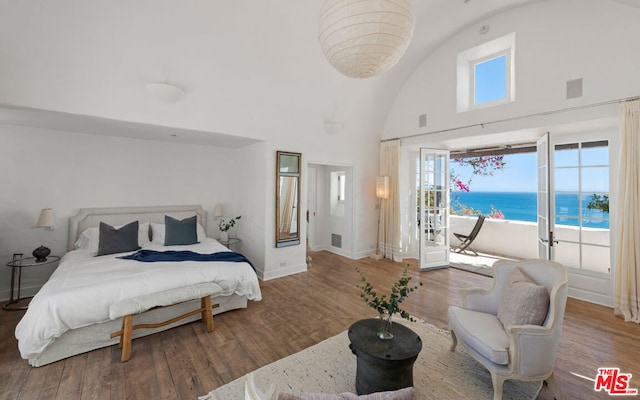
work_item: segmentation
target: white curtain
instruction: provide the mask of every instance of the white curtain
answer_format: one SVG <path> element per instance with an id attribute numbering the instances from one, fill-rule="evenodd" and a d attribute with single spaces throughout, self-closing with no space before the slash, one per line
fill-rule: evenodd
<path id="1" fill-rule="evenodd" d="M 629 321 L 640 323 L 640 273 L 639 269 L 640 263 L 640 135 L 640 100 L 624 102 L 621 106 L 621 116 L 620 127 L 621 145 L 619 175 L 619 190 L 617 208 L 619 217 L 616 231 L 617 243 L 615 266 L 614 313 Z"/>
<path id="2" fill-rule="evenodd" d="M 400 140 L 393 140 L 380 143 L 380 176 L 389 176 L 389 195 L 388 199 L 382 199 L 381 205 L 379 211 L 380 215 L 379 237 L 380 241 L 378 245 L 380 252 L 384 257 L 397 261 L 402 261 L 401 250 L 401 232 L 399 180 Z"/>

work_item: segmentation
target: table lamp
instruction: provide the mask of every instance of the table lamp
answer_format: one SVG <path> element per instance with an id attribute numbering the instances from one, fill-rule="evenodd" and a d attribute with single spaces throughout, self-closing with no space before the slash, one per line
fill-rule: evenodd
<path id="1" fill-rule="evenodd" d="M 44 228 L 48 230 L 53 230 L 55 223 L 55 219 L 52 208 L 46 208 L 41 210 L 36 227 L 40 228 Z M 32 252 L 32 255 L 36 258 L 35 262 L 44 262 L 48 259 L 46 257 L 51 253 L 50 249 L 41 245 Z"/>

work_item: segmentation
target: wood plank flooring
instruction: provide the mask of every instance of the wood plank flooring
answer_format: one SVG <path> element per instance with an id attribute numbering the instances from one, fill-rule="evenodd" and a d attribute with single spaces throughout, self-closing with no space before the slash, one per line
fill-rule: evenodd
<path id="1" fill-rule="evenodd" d="M 0 312 L 0 399 L 192 399 L 262 366 L 299 351 L 339 333 L 359 319 L 375 316 L 359 297 L 357 266 L 377 289 L 387 290 L 407 266 L 413 281 L 424 284 L 403 304 L 407 311 L 440 327 L 447 327 L 447 306 L 461 303 L 458 290 L 467 287 L 490 287 L 490 278 L 452 268 L 419 273 L 415 262 L 396 263 L 386 260 L 376 261 L 369 259 L 354 261 L 325 252 L 312 253 L 313 261 L 308 272 L 260 283 L 264 299 L 260 302 L 250 302 L 248 309 L 229 312 L 215 316 L 215 332 L 207 333 L 203 323 L 193 323 L 134 341 L 131 361 L 120 363 L 120 350 L 115 346 L 80 355 L 39 368 L 33 368 L 20 358 L 13 332 L 23 312 Z M 632 373 L 631 387 L 640 388 L 640 327 L 614 316 L 611 309 L 575 300 L 569 298 L 562 339 L 556 363 L 556 379 L 563 394 L 569 399 L 609 398 L 606 394 L 593 392 L 593 381 L 598 367 L 619 367 L 624 373 Z M 543 390 L 540 399 L 550 399 L 549 391 Z"/>

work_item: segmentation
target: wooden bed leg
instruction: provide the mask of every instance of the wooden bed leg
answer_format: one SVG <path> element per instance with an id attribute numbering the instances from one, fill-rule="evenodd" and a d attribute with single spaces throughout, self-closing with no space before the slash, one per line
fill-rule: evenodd
<path id="1" fill-rule="evenodd" d="M 212 332 L 214 328 L 212 311 L 211 296 L 207 296 L 202 298 L 201 299 L 201 307 L 203 310 L 201 316 L 202 316 L 202 320 L 206 325 L 208 332 Z"/>
<path id="2" fill-rule="evenodd" d="M 119 336 L 118 348 L 122 349 L 123 345 L 123 336 L 122 332 L 124 332 L 124 328 L 125 322 L 124 318 L 123 318 L 120 332 L 115 332 L 111 334 L 111 338 L 115 337 L 116 335 Z"/>
<path id="3" fill-rule="evenodd" d="M 122 344 L 121 362 L 125 362 L 129 360 L 131 355 L 133 319 L 133 315 L 126 315 L 123 319 L 123 324 L 122 335 L 120 340 Z"/>

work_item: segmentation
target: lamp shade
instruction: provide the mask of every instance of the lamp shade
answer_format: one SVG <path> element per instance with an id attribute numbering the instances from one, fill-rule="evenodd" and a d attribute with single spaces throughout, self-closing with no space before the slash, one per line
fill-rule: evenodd
<path id="1" fill-rule="evenodd" d="M 376 197 L 379 198 L 384 199 L 388 199 L 389 195 L 389 177 L 387 176 L 379 176 L 377 177 L 376 178 Z"/>
<path id="2" fill-rule="evenodd" d="M 223 208 L 221 204 L 219 203 L 215 205 L 214 212 L 214 216 L 217 217 L 222 217 L 223 215 Z"/>
<path id="3" fill-rule="evenodd" d="M 414 0 L 325 0 L 320 16 L 318 32 L 320 45 L 329 63 L 346 76 L 357 78 L 365 78 L 379 74 L 393 67 L 404 54 L 410 42 L 415 24 Z"/>
<path id="4" fill-rule="evenodd" d="M 55 219 L 53 211 L 51 208 L 46 208 L 42 209 L 39 216 L 38 221 L 36 226 L 40 228 L 50 228 L 54 226 L 55 226 Z"/>

